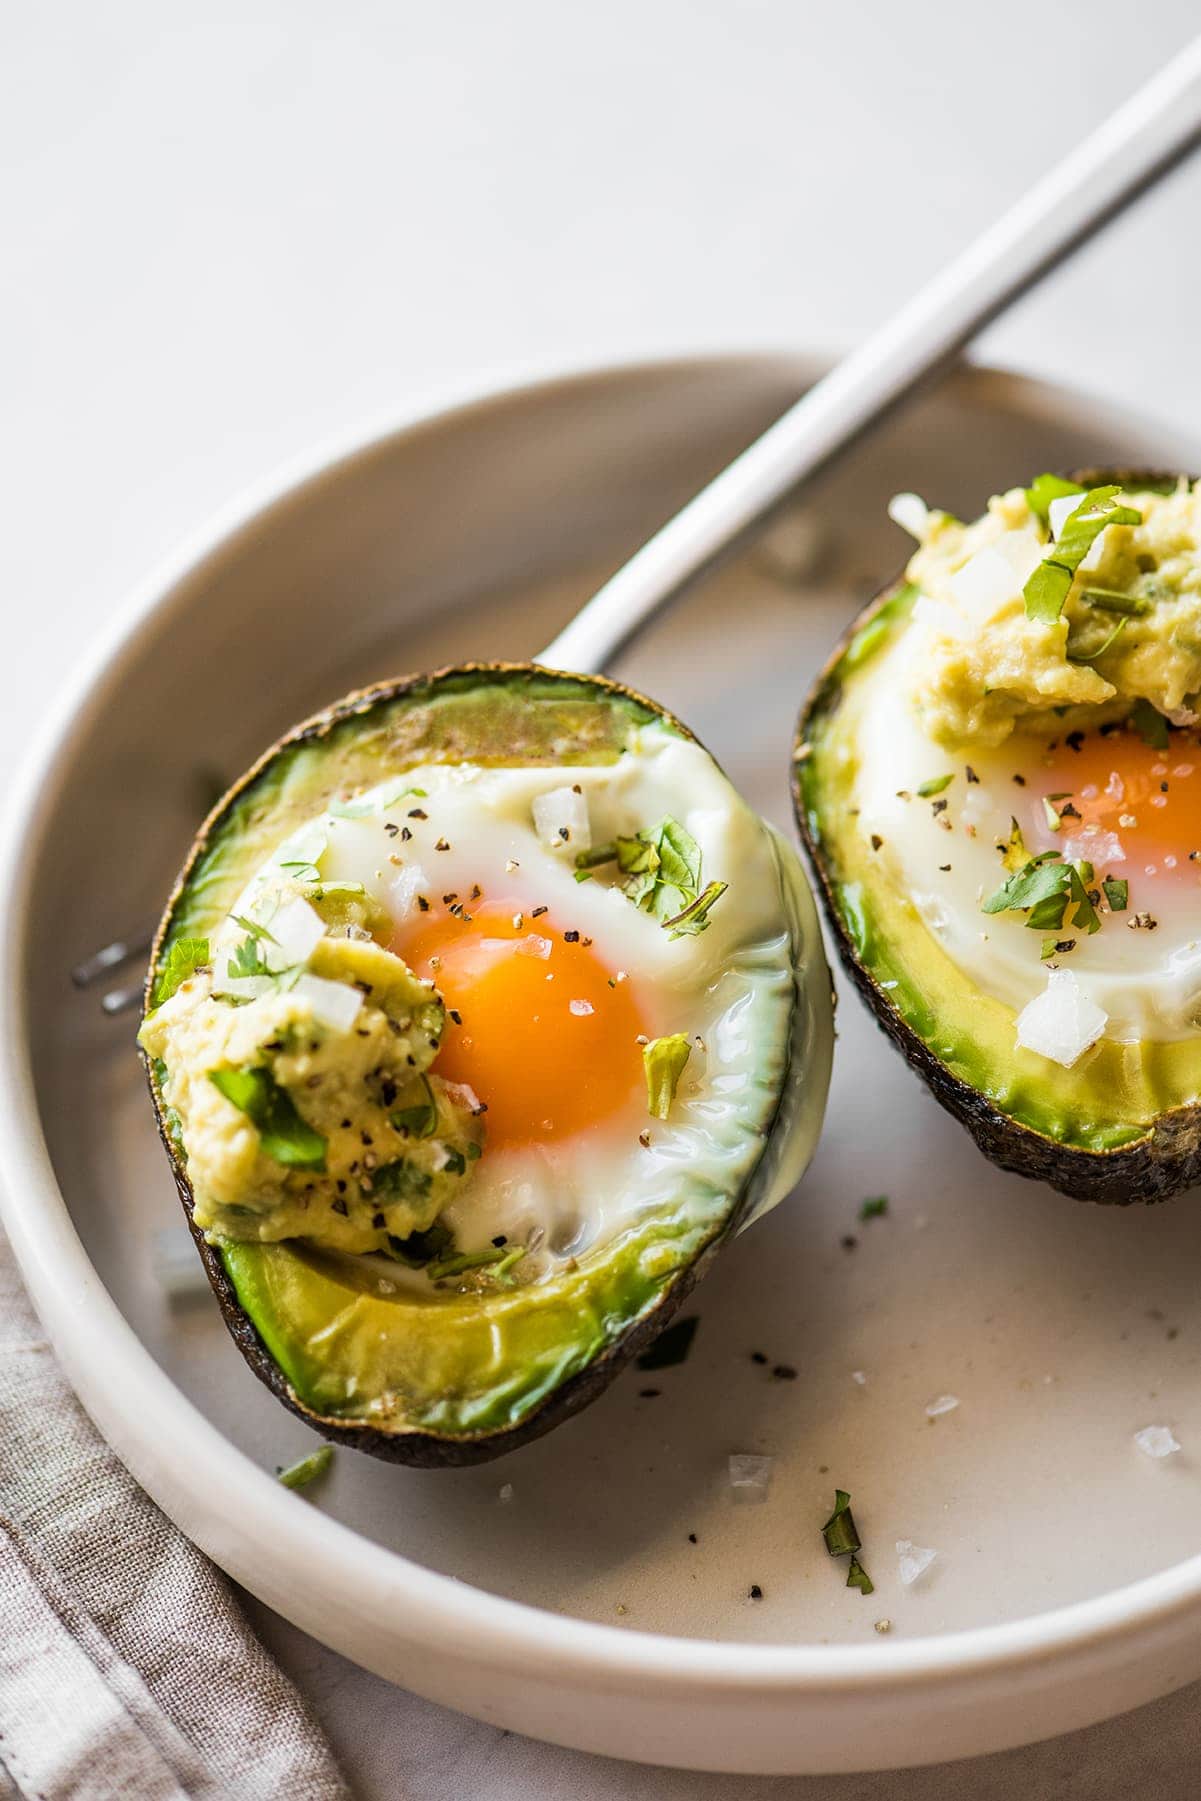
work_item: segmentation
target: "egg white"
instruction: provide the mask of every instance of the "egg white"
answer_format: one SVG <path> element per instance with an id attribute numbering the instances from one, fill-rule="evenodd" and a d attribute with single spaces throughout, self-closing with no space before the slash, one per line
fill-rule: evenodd
<path id="1" fill-rule="evenodd" d="M 1019 1012 L 1047 987 L 1047 964 L 1040 955 L 1046 933 L 1029 929 L 1019 914 L 983 914 L 982 901 L 1000 886 L 1005 876 L 997 846 L 1008 838 L 1012 817 L 1029 807 L 1016 774 L 1034 788 L 1042 771 L 1039 745 L 1016 736 L 998 751 L 950 753 L 925 735 L 909 698 L 920 671 L 931 627 L 914 620 L 875 661 L 856 712 L 853 794 L 857 828 L 866 840 L 881 839 L 878 855 L 936 939 L 977 987 Z M 1082 993 L 1109 1016 L 1105 1036 L 1120 1042 L 1178 1039 L 1195 1035 L 1201 1020 L 1201 881 L 1159 879 L 1164 872 L 1119 861 L 1105 834 L 1073 836 L 1067 830 L 1051 841 L 1066 857 L 1092 860 L 1098 877 L 1110 872 L 1131 882 L 1131 912 L 1102 916 L 1102 929 L 1090 936 L 1067 925 L 1055 937 L 1075 939 L 1075 947 L 1062 961 L 1075 975 Z M 952 782 L 936 797 L 921 799 L 919 785 L 953 772 Z M 1149 909 L 1158 923 L 1154 932 L 1129 928 L 1135 909 Z M 965 771 L 969 763 L 978 781 L 969 784 Z"/>
<path id="2" fill-rule="evenodd" d="M 576 930 L 592 940 L 592 955 L 631 983 L 654 1036 L 683 1031 L 693 1044 L 668 1122 L 655 1121 L 640 1108 L 549 1147 L 533 1145 L 483 1153 L 462 1196 L 444 1215 L 462 1250 L 482 1249 L 498 1234 L 541 1246 L 553 1264 L 596 1247 L 648 1214 L 679 1206 L 683 1190 L 698 1208 L 738 1189 L 756 1163 L 763 1141 L 739 1122 L 762 1114 L 755 1091 L 780 1074 L 765 1045 L 788 1057 L 798 957 L 778 843 L 702 748 L 652 724 L 640 730 L 631 749 L 614 762 L 595 765 L 494 767 L 430 765 L 408 769 L 300 827 L 259 871 L 232 912 L 252 910 L 256 891 L 278 880 L 280 863 L 312 858 L 325 882 L 360 883 L 401 925 L 423 893 L 439 907 L 444 893 L 516 896 L 530 934 L 540 932 L 539 907 L 555 931 Z M 703 933 L 675 938 L 598 871 L 596 879 L 576 882 L 575 842 L 552 849 L 535 830 L 534 799 L 577 784 L 586 798 L 593 845 L 655 825 L 667 814 L 682 822 L 701 848 L 702 879 L 729 882 Z M 800 1170 L 786 1156 L 756 1210 L 762 1212 L 789 1190 Z"/>

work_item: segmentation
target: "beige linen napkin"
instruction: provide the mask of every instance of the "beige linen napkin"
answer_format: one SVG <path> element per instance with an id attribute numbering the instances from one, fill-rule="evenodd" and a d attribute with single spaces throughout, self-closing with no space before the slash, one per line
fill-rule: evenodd
<path id="1" fill-rule="evenodd" d="M 225 1581 L 140 1490 L 92 1426 L 57 1366 L 21 1284 L 8 1243 L 0 1234 L 0 1795 L 36 1801 L 184 1801 L 343 1801 L 349 1794 L 316 1721 L 251 1631 Z"/>

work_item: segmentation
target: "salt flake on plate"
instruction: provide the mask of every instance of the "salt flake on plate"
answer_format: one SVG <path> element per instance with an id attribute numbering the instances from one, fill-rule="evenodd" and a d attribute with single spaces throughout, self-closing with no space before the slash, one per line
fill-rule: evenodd
<path id="1" fill-rule="evenodd" d="M 1181 1446 L 1169 1427 L 1162 1425 L 1151 1425 L 1134 1432 L 1134 1441 L 1138 1448 L 1147 1456 L 1154 1459 L 1162 1459 L 1180 1450 Z"/>
<path id="2" fill-rule="evenodd" d="M 766 1498 L 774 1466 L 775 1457 L 753 1454 L 731 1454 L 728 1461 L 729 1481 L 735 1503 L 742 1504 L 757 1504 L 763 1502 Z"/>
<path id="3" fill-rule="evenodd" d="M 934 1418 L 955 1410 L 960 1404 L 959 1398 L 952 1394 L 943 1394 L 930 1401 L 925 1408 L 926 1415 L 930 1418 Z"/>
<path id="4" fill-rule="evenodd" d="M 936 1550 L 915 1545 L 911 1540 L 896 1541 L 895 1548 L 899 1563 L 900 1579 L 905 1586 L 912 1586 L 934 1562 L 938 1555 Z"/>

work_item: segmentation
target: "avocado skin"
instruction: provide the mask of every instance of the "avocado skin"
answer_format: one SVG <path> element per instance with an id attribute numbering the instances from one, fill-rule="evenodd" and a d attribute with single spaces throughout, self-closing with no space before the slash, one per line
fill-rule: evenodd
<path id="1" fill-rule="evenodd" d="M 808 694 L 800 715 L 793 754 L 792 789 L 795 820 L 840 960 L 879 1025 L 941 1105 L 965 1126 L 985 1156 L 1000 1168 L 1048 1185 L 1070 1198 L 1106 1205 L 1150 1204 L 1167 1199 L 1201 1181 L 1201 1107 L 1185 1106 L 1162 1113 L 1144 1138 L 1106 1151 L 1064 1145 L 1005 1113 L 977 1089 L 957 1077 L 899 1015 L 860 958 L 838 902 L 835 877 L 811 819 L 804 791 L 804 765 L 813 730 L 819 719 L 837 711 L 841 686 L 839 668 L 853 640 L 906 586 L 903 570 L 852 620 Z M 1096 468 L 1070 471 L 1069 478 L 1087 487 L 1113 483 L 1133 489 L 1171 488 L 1179 478 L 1174 472 Z"/>
<path id="2" fill-rule="evenodd" d="M 720 1230 L 705 1244 L 690 1265 L 676 1273 L 657 1301 L 614 1342 L 563 1383 L 515 1426 L 498 1431 L 450 1436 L 419 1429 L 388 1432 L 370 1425 L 350 1425 L 314 1412 L 297 1395 L 241 1304 L 219 1252 L 194 1224 L 191 1187 L 172 1136 L 151 1067 L 142 1054 L 157 1122 L 187 1221 L 230 1334 L 258 1379 L 290 1410 L 332 1442 L 389 1461 L 422 1468 L 465 1467 L 505 1455 L 549 1431 L 595 1400 L 630 1361 L 642 1352 L 672 1320 L 717 1252 L 738 1226 L 752 1193 L 749 1183 Z M 524 663 L 479 662 L 382 683 L 350 695 L 291 730 L 266 751 L 221 800 L 202 826 L 171 894 L 151 950 L 144 1000 L 149 1009 L 158 964 L 174 928 L 176 911 L 193 875 L 241 797 L 252 793 L 276 759 L 289 749 L 320 744 L 346 724 L 392 701 L 436 699 L 486 683 L 522 692 L 605 695 L 619 702 L 635 722 L 662 721 L 683 738 L 695 742 L 694 733 L 658 704 L 607 677 L 571 675 Z"/>

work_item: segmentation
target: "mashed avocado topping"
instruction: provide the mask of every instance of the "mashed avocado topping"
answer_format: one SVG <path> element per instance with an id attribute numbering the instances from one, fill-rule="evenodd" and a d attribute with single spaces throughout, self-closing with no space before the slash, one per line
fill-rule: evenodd
<path id="1" fill-rule="evenodd" d="M 481 1149 L 480 1106 L 471 1093 L 431 1071 L 446 1019 L 437 989 L 414 976 L 402 960 L 369 938 L 351 909 L 325 904 L 319 914 L 292 884 L 257 899 L 254 917 L 234 916 L 231 936 L 219 939 L 211 964 L 194 968 L 146 1018 L 138 1040 L 152 1060 L 172 1131 L 186 1156 L 196 1224 L 213 1237 L 261 1242 L 303 1237 L 345 1252 L 381 1251 L 428 1229 L 463 1186 Z"/>
<path id="2" fill-rule="evenodd" d="M 1107 488 L 1090 491 L 1055 477 L 1039 477 L 1033 485 L 991 498 L 985 516 L 970 524 L 924 508 L 913 496 L 898 497 L 893 515 L 920 540 L 906 574 L 920 592 L 911 617 L 927 633 L 927 644 L 913 665 L 912 698 L 926 734 L 945 746 L 997 747 L 1019 726 L 1038 732 L 1096 725 L 1150 709 L 1178 725 L 1195 725 L 1201 680 L 1201 493 L 1183 477 L 1169 492 Z"/>

